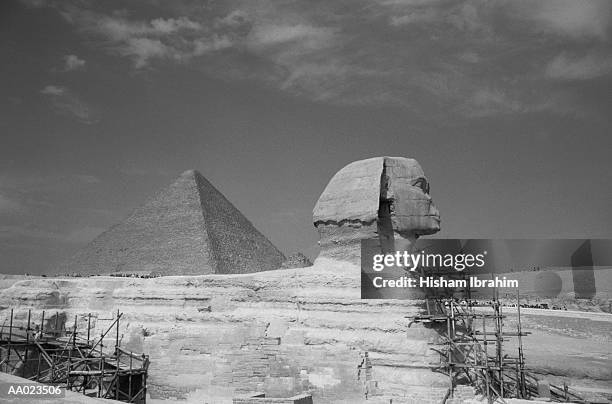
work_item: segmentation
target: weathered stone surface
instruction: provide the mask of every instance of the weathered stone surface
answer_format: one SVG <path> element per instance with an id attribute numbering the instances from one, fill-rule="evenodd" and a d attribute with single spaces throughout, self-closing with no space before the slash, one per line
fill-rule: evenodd
<path id="1" fill-rule="evenodd" d="M 16 277 L 3 278 L 0 290 L 0 324 L 10 313 L 10 307 L 15 310 L 15 327 L 27 323 L 27 308 L 33 308 L 32 322 L 38 323 L 43 309 L 47 319 L 59 312 L 61 318 L 73 319 L 77 314 L 80 329 L 86 329 L 88 312 L 93 314 L 93 335 L 98 335 L 109 326 L 117 309 L 124 313 L 120 325 L 121 346 L 127 349 L 151 355 L 149 390 L 154 403 L 163 404 L 162 399 L 184 400 L 194 403 L 231 403 L 232 398 L 246 393 L 262 391 L 269 397 L 289 397 L 307 391 L 312 393 L 314 403 L 396 403 L 440 403 L 448 386 L 448 378 L 427 368 L 427 364 L 439 362 L 439 356 L 431 349 L 441 338 L 435 330 L 411 321 L 410 317 L 423 312 L 423 302 L 416 300 L 360 300 L 359 268 L 349 263 L 320 257 L 313 267 L 231 275 L 176 276 L 151 279 L 105 277 L 20 279 Z M 596 384 L 607 387 L 612 379 L 612 360 L 609 355 L 612 338 L 612 321 L 609 314 L 526 309 L 520 311 L 523 330 L 531 333 L 523 342 L 528 367 L 540 374 L 558 377 L 557 384 L 569 379 L 574 386 Z M 365 398 L 366 385 L 358 377 L 358 367 L 363 361 L 363 352 L 369 352 L 371 367 L 370 383 L 376 382 L 376 395 Z M 516 310 L 504 308 L 506 330 L 516 329 Z M 503 344 L 509 355 L 516 351 L 516 339 L 511 339 Z"/>
<path id="2" fill-rule="evenodd" d="M 33 321 L 39 321 L 42 309 L 47 309 L 47 317 L 56 311 L 65 312 L 68 319 L 78 315 L 79 328 L 86 329 L 87 313 L 92 312 L 94 328 L 91 335 L 99 335 L 112 321 L 112 313 L 119 309 L 124 313 L 120 331 L 123 348 L 151 355 L 149 392 L 154 399 L 183 399 L 191 402 L 230 403 L 232 398 L 245 393 L 263 391 L 267 397 L 287 397 L 311 391 L 315 403 L 365 403 L 365 386 L 356 376 L 363 351 L 368 351 L 372 366 L 372 380 L 378 381 L 378 389 L 390 397 L 409 396 L 412 389 L 446 389 L 447 379 L 424 368 L 414 368 L 437 360 L 437 355 L 429 349 L 428 343 L 436 340 L 437 332 L 415 324 L 407 331 L 409 320 L 405 316 L 414 315 L 420 310 L 414 301 L 364 301 L 360 299 L 359 267 L 322 258 L 313 267 L 262 272 L 253 274 L 168 277 L 150 279 L 105 277 L 20 280 L 0 291 L 0 306 L 15 308 L 15 325 L 27 321 L 27 308 L 35 308 Z M 11 311 L 0 310 L 0 321 Z"/>
<path id="3" fill-rule="evenodd" d="M 315 225 L 330 222 L 338 224 L 344 221 L 358 221 L 364 223 L 369 223 L 375 221 L 377 217 L 380 197 L 380 184 L 384 166 L 383 167 L 384 158 L 377 157 L 350 163 L 334 175 L 319 198 L 313 212 L 313 218 Z"/>
<path id="4" fill-rule="evenodd" d="M 417 160 L 399 157 L 378 157 L 351 163 L 334 175 L 320 197 L 313 211 L 313 221 L 320 235 L 321 255 L 355 261 L 358 257 L 358 241 L 367 238 L 379 238 L 382 249 L 391 250 L 405 246 L 421 235 L 432 234 L 440 230 L 439 214 L 429 195 L 429 184 Z"/>
<path id="5" fill-rule="evenodd" d="M 156 273 L 167 275 L 220 273 L 247 273 L 279 268 L 284 259 L 283 254 L 264 236 L 211 184 L 198 171 L 190 170 L 185 172 L 172 184 L 136 210 L 124 221 L 104 232 L 60 267 L 58 273 L 104 274 L 111 273 Z"/>
<path id="6" fill-rule="evenodd" d="M 296 252 L 288 256 L 284 262 L 283 261 L 282 267 L 287 269 L 292 268 L 299 268 L 312 266 L 310 259 L 300 252 Z"/>
<path id="7" fill-rule="evenodd" d="M 254 394 L 250 394 L 244 397 L 238 397 L 233 399 L 233 404 L 313 404 L 312 396 L 308 394 L 302 394 L 287 398 L 274 398 L 266 397 L 264 393 L 258 393 Z"/>
<path id="8" fill-rule="evenodd" d="M 422 169 L 416 160 L 399 157 L 385 157 L 381 193 L 381 201 L 389 203 L 393 231 L 405 237 L 434 234 L 440 230 L 440 216 L 429 195 L 429 184 Z"/>

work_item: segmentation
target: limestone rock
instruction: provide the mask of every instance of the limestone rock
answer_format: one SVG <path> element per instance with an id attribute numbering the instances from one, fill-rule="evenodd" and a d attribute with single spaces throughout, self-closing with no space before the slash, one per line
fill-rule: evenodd
<path id="1" fill-rule="evenodd" d="M 446 391 L 447 377 L 417 367 L 437 360 L 437 354 L 429 349 L 428 343 L 437 333 L 418 324 L 410 325 L 406 317 L 419 313 L 420 309 L 415 301 L 365 301 L 360 299 L 360 281 L 358 267 L 320 258 L 312 267 L 269 271 L 247 274 L 172 276 L 153 279 L 112 277 L 66 278 L 44 278 L 15 280 L 0 291 L 0 307 L 11 307 L 0 311 L 0 324 L 10 315 L 10 308 L 15 310 L 14 327 L 27 323 L 28 309 L 33 309 L 32 321 L 38 324 L 44 309 L 48 318 L 58 312 L 66 318 L 78 317 L 78 329 L 85 331 L 91 312 L 92 335 L 100 335 L 113 322 L 113 313 L 119 310 L 124 314 L 120 323 L 120 343 L 124 349 L 151 355 L 148 390 L 152 400 L 170 399 L 196 403 L 232 403 L 232 398 L 247 392 L 262 391 L 273 397 L 287 397 L 304 392 L 311 392 L 315 403 L 366 403 L 363 384 L 356 377 L 362 351 L 370 352 L 374 380 L 384 381 L 379 388 L 390 394 L 395 391 L 408 392 L 417 387 Z M 48 296 L 48 290 L 57 291 L 56 296 Z"/>
<path id="2" fill-rule="evenodd" d="M 32 322 L 39 324 L 43 309 L 48 319 L 59 313 L 59 318 L 78 319 L 78 329 L 85 331 L 91 312 L 92 335 L 98 336 L 107 329 L 118 309 L 124 314 L 120 323 L 120 343 L 124 349 L 151 355 L 148 391 L 153 402 L 167 397 L 191 403 L 232 404 L 232 397 L 248 392 L 264 391 L 267 396 L 286 397 L 306 391 L 311 392 L 315 403 L 372 403 L 441 402 L 448 387 L 448 376 L 430 370 L 428 364 L 440 362 L 439 355 L 433 350 L 441 341 L 439 332 L 432 326 L 412 322 L 411 317 L 424 313 L 424 302 L 415 300 L 360 300 L 359 266 L 322 257 L 311 267 L 246 274 L 179 276 L 150 279 L 113 277 L 6 279 L 0 293 L 0 324 L 4 323 L 6 334 L 10 309 L 14 309 L 14 328 L 27 324 L 28 309 L 32 309 Z M 608 386 L 612 376 L 612 359 L 609 354 L 612 337 L 612 321 L 609 314 L 526 309 L 521 314 L 523 330 L 533 333 L 523 340 L 528 366 L 539 373 L 568 379 L 570 383 Z M 357 372 L 365 351 L 369 353 L 372 375 L 386 401 L 365 400 L 364 385 Z M 505 307 L 506 329 L 517 329 L 516 311 Z M 517 350 L 516 339 L 504 343 L 504 349 L 511 353 Z M 596 273 L 598 282 L 610 278 L 610 271 Z M 104 342 L 105 349 L 112 353 L 113 344 Z"/>
<path id="3" fill-rule="evenodd" d="M 429 195 L 429 185 L 422 169 L 416 160 L 402 157 L 376 157 L 351 163 L 334 175 L 318 200 L 313 212 L 313 221 L 320 235 L 321 255 L 345 256 L 358 247 L 358 241 L 367 238 L 379 238 L 383 248 L 393 250 L 397 239 L 412 240 L 421 235 L 432 234 L 440 230 L 440 219 L 438 211 Z"/>
<path id="4" fill-rule="evenodd" d="M 283 254 L 264 236 L 209 182 L 198 171 L 190 170 L 185 172 L 172 184 L 136 210 L 124 221 L 104 232 L 57 269 L 59 273 L 105 274 L 110 273 L 155 273 L 165 275 L 244 273 L 278 269 L 284 260 Z"/>
<path id="5" fill-rule="evenodd" d="M 309 258 L 300 252 L 296 252 L 288 256 L 286 260 L 283 262 L 282 267 L 287 269 L 308 267 L 313 265 Z"/>

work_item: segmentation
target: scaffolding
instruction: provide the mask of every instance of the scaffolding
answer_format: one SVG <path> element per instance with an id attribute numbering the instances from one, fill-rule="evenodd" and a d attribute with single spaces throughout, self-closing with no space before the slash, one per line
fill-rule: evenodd
<path id="1" fill-rule="evenodd" d="M 67 389 L 92 397 L 107 398 L 131 403 L 146 404 L 147 376 L 149 357 L 143 354 L 139 355 L 120 347 L 119 323 L 123 314 L 118 311 L 112 322 L 98 338 L 91 338 L 91 314 L 87 314 L 87 332 L 77 331 L 77 315 L 72 326 L 67 326 L 65 318 L 61 318 L 58 312 L 45 322 L 45 311 L 42 312 L 40 324 L 33 324 L 32 311 L 28 310 L 26 323 L 16 323 L 14 309 L 11 309 L 9 318 L 5 319 L 0 329 L 0 371 L 42 383 L 63 386 Z M 111 341 L 110 346 L 104 347 L 105 338 Z M 113 342 L 111 332 L 115 330 Z"/>
<path id="2" fill-rule="evenodd" d="M 564 402 L 587 403 L 578 393 L 566 386 L 547 385 L 546 392 L 541 389 L 538 379 L 526 370 L 523 346 L 523 338 L 531 333 L 522 330 L 521 315 L 520 293 L 517 288 L 516 301 L 517 317 L 515 330 L 508 331 L 504 329 L 504 320 L 506 316 L 499 298 L 499 291 L 495 289 L 492 297 L 483 304 L 473 299 L 469 286 L 460 291 L 462 298 L 453 297 L 457 291 L 428 288 L 425 292 L 425 314 L 410 318 L 414 322 L 427 324 L 437 329 L 441 337 L 439 341 L 433 344 L 433 350 L 439 354 L 440 362 L 430 366 L 435 370 L 448 375 L 449 387 L 446 399 L 452 398 L 456 386 L 462 384 L 472 385 L 492 403 L 497 401 L 505 403 L 504 398 L 514 398 L 531 399 L 540 397 L 544 394 L 553 401 Z M 504 343 L 510 338 L 517 338 L 516 342 L 517 350 L 513 356 L 504 351 Z M 465 280 L 464 274 L 458 276 Z"/>

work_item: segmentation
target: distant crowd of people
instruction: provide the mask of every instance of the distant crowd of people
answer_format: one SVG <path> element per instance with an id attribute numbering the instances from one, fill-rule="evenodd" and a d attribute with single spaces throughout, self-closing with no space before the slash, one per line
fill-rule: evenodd
<path id="1" fill-rule="evenodd" d="M 567 307 L 564 305 L 560 305 L 544 303 L 521 303 L 520 306 L 522 308 L 545 309 L 546 310 L 567 310 Z M 468 305 L 472 307 L 487 307 L 493 305 L 495 301 L 489 300 L 470 300 L 454 298 L 454 303 L 461 305 Z M 500 302 L 502 307 L 507 307 L 516 308 L 518 303 L 510 303 Z"/>
<path id="2" fill-rule="evenodd" d="M 557 305 L 552 305 L 552 306 L 547 303 L 537 303 L 533 304 L 521 304 L 520 307 L 523 308 L 545 309 L 552 310 L 567 310 L 567 307 L 564 305 L 561 306 Z M 506 303 L 508 304 L 503 304 L 504 307 L 517 307 L 517 303 Z"/>
<path id="3" fill-rule="evenodd" d="M 64 277 L 73 277 L 77 278 L 84 277 L 107 276 L 116 277 L 139 278 L 156 278 L 161 276 L 160 274 L 154 273 L 145 274 L 141 273 L 114 273 L 102 275 L 89 274 L 71 273 L 58 274 L 52 275 L 42 274 L 38 275 L 34 275 L 27 273 L 23 274 L 27 277 L 32 276 L 39 276 L 44 278 L 49 277 L 55 278 Z"/>

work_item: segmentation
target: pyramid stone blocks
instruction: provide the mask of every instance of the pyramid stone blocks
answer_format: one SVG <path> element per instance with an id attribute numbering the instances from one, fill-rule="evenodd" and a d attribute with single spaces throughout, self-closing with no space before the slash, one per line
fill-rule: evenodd
<path id="1" fill-rule="evenodd" d="M 60 273 L 102 274 L 115 273 L 152 273 L 171 275 L 249 273 L 279 268 L 284 260 L 283 254 L 264 236 L 209 182 L 198 171 L 190 170 L 185 172 L 172 184 L 133 212 L 126 220 L 104 232 L 59 268 Z"/>

